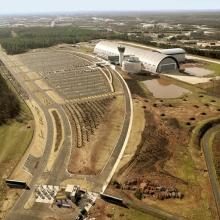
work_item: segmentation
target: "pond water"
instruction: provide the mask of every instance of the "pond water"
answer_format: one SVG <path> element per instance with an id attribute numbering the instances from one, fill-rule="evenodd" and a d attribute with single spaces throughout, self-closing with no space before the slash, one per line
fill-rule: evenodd
<path id="1" fill-rule="evenodd" d="M 154 94 L 152 95 L 156 98 L 177 98 L 187 93 L 190 93 L 190 91 L 184 88 L 177 86 L 176 85 L 167 83 L 168 82 L 162 79 L 152 79 L 154 80 L 150 80 L 144 81 L 144 83 L 147 87 L 150 92 Z"/>
<path id="2" fill-rule="evenodd" d="M 214 74 L 214 71 L 203 68 L 195 67 L 191 67 L 189 68 L 185 68 L 185 73 L 189 74 L 190 75 L 199 77 L 203 77 Z"/>

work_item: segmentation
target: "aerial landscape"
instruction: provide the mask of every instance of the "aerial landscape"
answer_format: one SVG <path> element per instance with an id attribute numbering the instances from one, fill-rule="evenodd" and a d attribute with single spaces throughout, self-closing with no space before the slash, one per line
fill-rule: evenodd
<path id="1" fill-rule="evenodd" d="M 220 220 L 220 2 L 216 0 L 205 1 L 189 0 L 182 2 L 156 0 L 152 2 L 139 0 L 120 2 L 114 0 L 102 2 L 96 0 L 66 1 L 61 2 L 49 0 L 34 2 L 8 0 L 0 2 L 0 156 L 0 219 L 13 220 L 159 220 Z"/>

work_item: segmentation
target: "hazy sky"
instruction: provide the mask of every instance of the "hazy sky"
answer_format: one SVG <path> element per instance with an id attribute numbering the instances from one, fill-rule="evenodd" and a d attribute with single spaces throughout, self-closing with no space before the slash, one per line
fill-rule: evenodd
<path id="1" fill-rule="evenodd" d="M 140 10 L 176 10 L 174 9 L 183 10 L 197 10 L 216 9 L 220 9 L 220 0 L 60 0 L 62 1 L 54 0 L 0 0 L 0 14 L 25 13 L 48 12 L 53 12 L 88 11 L 118 11 L 125 10 L 123 11 Z"/>

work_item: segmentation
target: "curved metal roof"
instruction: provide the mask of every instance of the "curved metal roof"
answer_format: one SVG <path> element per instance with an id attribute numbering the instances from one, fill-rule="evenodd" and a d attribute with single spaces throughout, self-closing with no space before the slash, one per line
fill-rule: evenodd
<path id="1" fill-rule="evenodd" d="M 176 61 L 174 58 L 164 54 L 156 52 L 145 50 L 147 49 L 138 48 L 125 45 L 112 41 L 100 41 L 95 47 L 94 52 L 96 53 L 100 53 L 100 51 L 104 51 L 110 55 L 115 55 L 115 56 L 119 55 L 118 48 L 119 46 L 123 46 L 125 47 L 125 51 L 124 55 L 133 55 L 138 57 L 141 62 L 143 62 L 144 66 L 148 69 L 154 72 L 158 71 L 157 70 L 157 68 L 161 61 L 162 61 L 167 58 L 172 58 L 176 63 Z"/>
<path id="2" fill-rule="evenodd" d="M 173 48 L 169 49 L 165 49 L 157 50 L 158 52 L 168 55 L 183 54 L 187 53 L 186 52 L 184 49 L 180 48 Z"/>

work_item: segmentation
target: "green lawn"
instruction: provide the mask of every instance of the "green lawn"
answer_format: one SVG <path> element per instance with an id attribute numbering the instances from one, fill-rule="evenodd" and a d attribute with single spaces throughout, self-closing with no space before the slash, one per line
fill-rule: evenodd
<path id="1" fill-rule="evenodd" d="M 214 71 L 214 73 L 216 76 L 220 76 L 220 64 L 210 63 L 206 63 L 204 67 L 210 70 Z"/>
<path id="2" fill-rule="evenodd" d="M 29 144 L 32 138 L 33 132 L 33 125 L 31 128 L 27 128 L 27 123 L 17 122 L 15 119 L 8 124 L 0 126 L 0 143 L 1 141 L 0 150 L 0 163 L 3 163 L 12 160 L 17 160 L 23 155 Z"/>
<path id="3" fill-rule="evenodd" d="M 217 177 L 220 184 L 220 152 L 219 148 L 220 138 L 220 129 L 218 132 L 218 129 L 216 133 L 214 133 L 214 138 L 212 147 L 212 151 L 214 163 L 216 171 Z"/>
<path id="4" fill-rule="evenodd" d="M 110 204 L 109 204 L 107 209 L 107 213 L 112 217 L 110 218 L 106 216 L 106 219 L 117 220 L 119 219 L 124 220 L 160 220 L 160 219 L 142 212 L 131 208 L 125 208 L 117 206 Z"/>
<path id="5" fill-rule="evenodd" d="M 10 121 L 6 124 L 0 125 L 0 207 L 2 201 L 5 197 L 6 190 L 6 186 L 3 179 L 8 177 L 17 163 L 22 157 L 29 145 L 32 139 L 34 130 L 34 125 L 32 117 L 30 111 L 24 103 L 21 103 L 21 110 L 20 114 L 17 118 Z"/>

